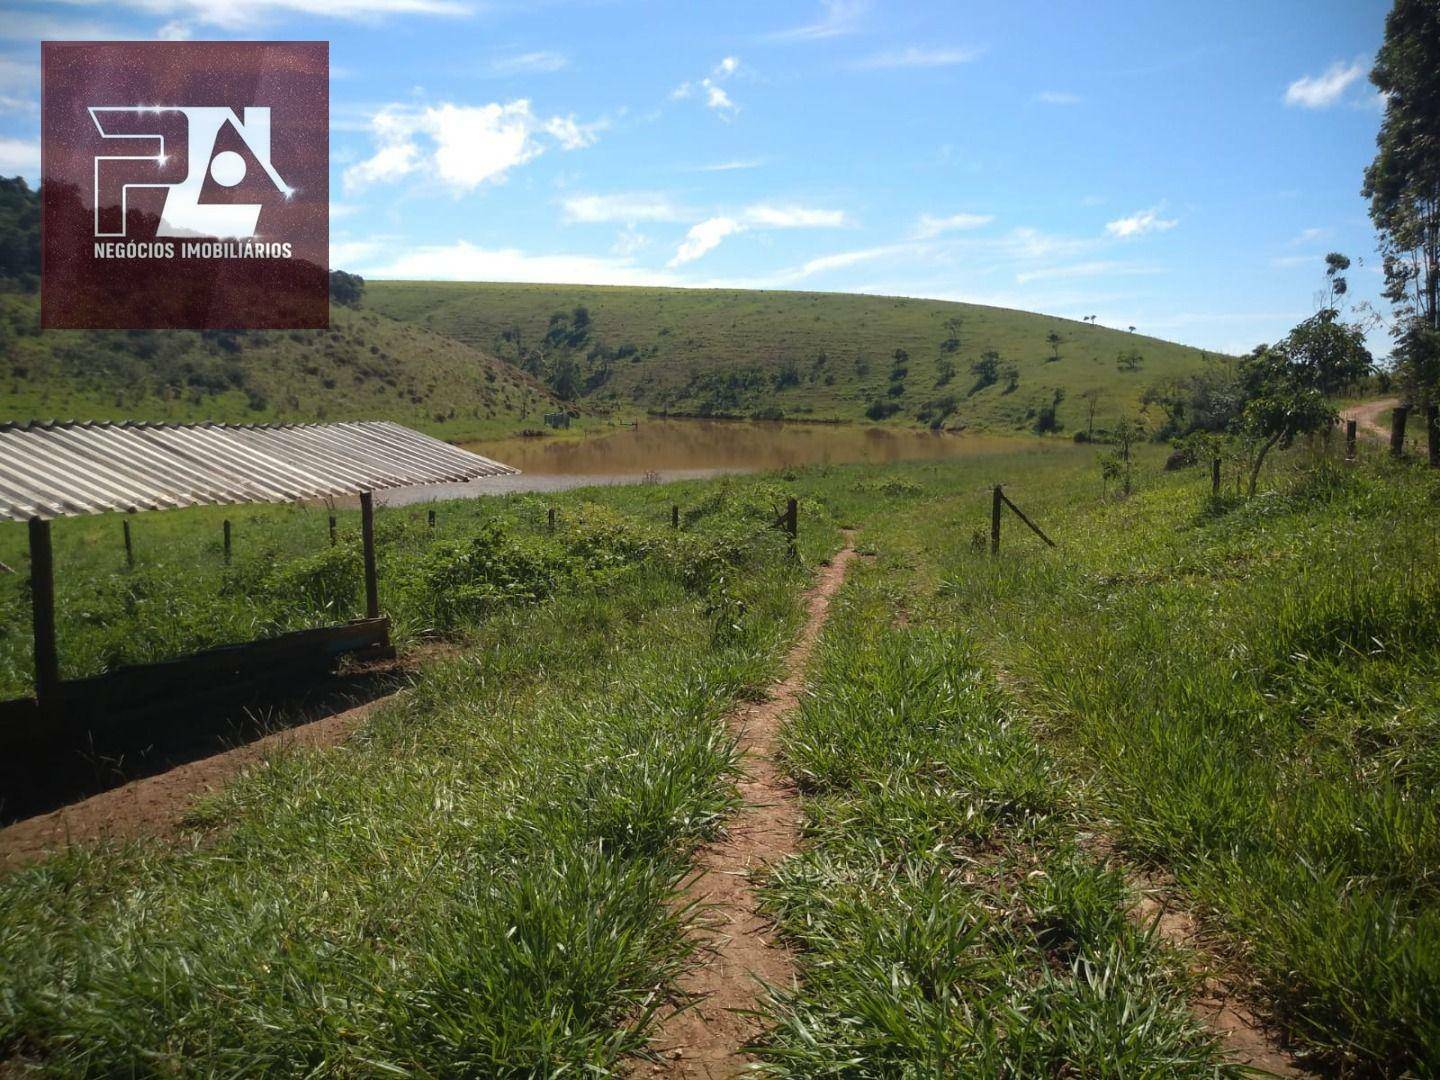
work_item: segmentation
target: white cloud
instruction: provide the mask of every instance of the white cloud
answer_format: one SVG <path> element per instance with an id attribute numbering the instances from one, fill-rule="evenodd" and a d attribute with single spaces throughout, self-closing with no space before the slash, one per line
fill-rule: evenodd
<path id="1" fill-rule="evenodd" d="M 917 223 L 915 234 L 918 238 L 932 238 L 951 231 L 968 230 L 982 227 L 994 221 L 993 215 L 962 212 L 944 217 L 922 214 Z"/>
<path id="2" fill-rule="evenodd" d="M 44 40 L 108 40 L 128 36 L 114 26 L 88 19 L 73 19 L 46 13 L 10 11 L 0 21 L 0 38 L 23 41 Z"/>
<path id="3" fill-rule="evenodd" d="M 720 84 L 734 75 L 740 69 L 740 60 L 734 56 L 725 56 L 714 68 L 710 74 L 696 82 L 687 81 L 672 91 L 671 98 L 677 100 L 687 99 L 698 93 L 703 95 L 706 106 L 714 111 L 727 122 L 740 112 L 739 107 Z"/>
<path id="4" fill-rule="evenodd" d="M 623 257 L 631 255 L 643 249 L 649 245 L 649 238 L 632 227 L 627 227 L 618 234 L 611 249 L 612 253 Z"/>
<path id="5" fill-rule="evenodd" d="M 817 21 L 766 35 L 770 41 L 797 41 L 820 40 L 856 33 L 860 22 L 869 5 L 867 0 L 822 0 L 823 15 Z"/>
<path id="6" fill-rule="evenodd" d="M 565 55 L 557 52 L 541 50 L 529 52 L 498 58 L 490 62 L 486 70 L 492 75 L 505 77 L 526 74 L 543 74 L 557 72 L 567 67 L 569 62 Z"/>
<path id="7" fill-rule="evenodd" d="M 1020 284 L 1027 284 L 1039 281 L 1084 279 L 1085 278 L 1152 274 L 1160 272 L 1158 268 L 1139 264 L 1107 260 L 1096 260 L 1082 263 L 1047 267 L 1016 273 L 1016 281 Z"/>
<path id="8" fill-rule="evenodd" d="M 843 211 L 796 206 L 759 203 L 748 206 L 737 216 L 726 215 L 711 217 L 691 227 L 668 266 L 673 267 L 697 260 L 715 248 L 727 237 L 749 230 L 820 228 L 843 227 L 849 223 Z"/>
<path id="9" fill-rule="evenodd" d="M 393 279 L 432 280 L 508 281 L 518 282 L 633 285 L 675 285 L 681 283 L 672 275 L 637 266 L 629 258 L 571 254 L 534 255 L 512 248 L 489 249 L 459 241 L 446 245 L 425 245 L 409 249 L 393 259 L 372 258 L 354 263 L 354 269 L 369 277 Z"/>
<path id="10" fill-rule="evenodd" d="M 1060 106 L 1069 106 L 1081 104 L 1082 98 L 1073 92 L 1048 90 L 1039 92 L 1034 95 L 1034 100 L 1039 103 Z"/>
<path id="11" fill-rule="evenodd" d="M 1317 242 L 1326 238 L 1331 234 L 1332 230 L 1326 227 L 1313 227 L 1304 229 L 1296 236 L 1289 241 L 1289 246 L 1297 246 Z"/>
<path id="12" fill-rule="evenodd" d="M 565 221 L 579 223 L 619 223 L 630 224 L 643 221 L 668 222 L 693 219 L 693 213 L 678 205 L 668 196 L 661 193 L 631 192 L 606 195 L 575 195 L 562 200 L 562 205 Z"/>
<path id="13" fill-rule="evenodd" d="M 728 161 L 692 167 L 689 171 L 700 172 L 719 172 L 754 169 L 761 166 L 764 162 L 760 159 L 739 159 Z"/>
<path id="14" fill-rule="evenodd" d="M 859 61 L 853 66 L 860 69 L 921 68 L 950 66 L 971 62 L 981 55 L 981 49 L 956 47 L 942 48 L 912 47 L 879 53 Z"/>
<path id="15" fill-rule="evenodd" d="M 243 3 L 232 0 L 121 0 L 125 5 L 144 13 L 172 20 L 170 26 L 181 20 L 217 27 L 225 30 L 253 32 L 257 24 L 276 17 L 295 16 L 320 17 L 357 21 L 375 21 L 388 16 L 412 16 L 419 15 L 456 17 L 470 14 L 471 4 L 457 0 L 247 0 Z"/>
<path id="16" fill-rule="evenodd" d="M 538 118 L 527 99 L 520 99 L 504 104 L 492 103 L 481 106 L 459 106 L 448 103 L 420 108 L 390 104 L 372 116 L 369 127 L 378 147 L 370 158 L 348 168 L 343 175 L 347 188 L 358 189 L 374 183 L 393 182 L 423 170 L 457 192 L 468 192 L 482 184 L 503 182 L 509 171 L 534 159 L 547 148 L 539 137 L 544 134 L 568 151 L 593 144 L 596 126 L 582 126 L 569 117 Z"/>
<path id="17" fill-rule="evenodd" d="M 743 225 L 733 218 L 721 216 L 708 219 L 692 226 L 667 266 L 675 267 L 698 259 L 719 245 L 724 238 L 743 229 Z"/>
<path id="18" fill-rule="evenodd" d="M 746 208 L 744 215 L 746 224 L 759 228 L 774 228 L 781 229 L 842 227 L 848 223 L 844 211 L 810 208 L 792 205 L 780 206 L 768 204 L 756 204 Z"/>
<path id="19" fill-rule="evenodd" d="M 1329 107 L 1338 102 L 1350 86 L 1367 74 L 1368 68 L 1362 59 L 1348 64 L 1344 61 L 1337 61 L 1319 75 L 1301 77 L 1290 84 L 1285 92 L 1284 101 L 1286 105 L 1314 109 Z"/>
<path id="20" fill-rule="evenodd" d="M 794 276 L 802 278 L 829 271 L 845 268 L 862 263 L 904 254 L 911 254 L 917 252 L 916 244 L 892 244 L 831 254 L 811 259 L 802 265 Z"/>
<path id="21" fill-rule="evenodd" d="M 1161 218 L 1160 213 L 1163 207 L 1156 207 L 1139 211 L 1124 217 L 1108 222 L 1105 227 L 1108 234 L 1114 237 L 1124 239 L 1172 229 L 1178 224 L 1178 220 Z"/>
<path id="22" fill-rule="evenodd" d="M 40 147 L 38 142 L 6 137 L 0 139 L 0 175 L 12 176 L 18 174 L 32 179 L 38 177 L 40 169 Z"/>
<path id="23" fill-rule="evenodd" d="M 160 27 L 156 34 L 158 39 L 166 41 L 180 41 L 189 40 L 193 35 L 193 31 L 190 25 L 181 20 L 171 20 Z"/>

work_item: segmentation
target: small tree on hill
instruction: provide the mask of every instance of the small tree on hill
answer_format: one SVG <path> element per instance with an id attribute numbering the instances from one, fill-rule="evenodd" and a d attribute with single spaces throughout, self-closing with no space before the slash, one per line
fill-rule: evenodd
<path id="1" fill-rule="evenodd" d="M 1059 349 L 1062 339 L 1059 333 L 1053 329 L 1046 334 L 1046 340 L 1052 351 L 1051 362 L 1057 362 L 1060 358 L 1059 353 Z"/>
<path id="2" fill-rule="evenodd" d="M 970 371 L 975 375 L 976 379 L 969 393 L 973 394 L 995 383 L 998 379 L 1001 356 L 996 350 L 991 349 L 984 352 L 978 360 L 972 363 Z"/>

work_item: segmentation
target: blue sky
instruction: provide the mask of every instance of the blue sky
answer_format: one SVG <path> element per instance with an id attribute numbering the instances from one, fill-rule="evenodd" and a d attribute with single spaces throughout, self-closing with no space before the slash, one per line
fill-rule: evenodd
<path id="1" fill-rule="evenodd" d="M 1277 337 L 1314 310 L 1326 251 L 1339 249 L 1365 262 L 1352 275 L 1352 292 L 1383 307 L 1374 239 L 1359 188 L 1382 111 L 1366 77 L 1389 5 L 1375 0 L 1192 4 L 885 3 L 861 0 L 700 3 L 435 0 L 115 0 L 108 2 L 0 3 L 0 173 L 38 174 L 38 43 L 41 38 L 322 38 L 332 41 L 332 264 L 370 276 L 724 286 L 872 292 L 958 299 L 1098 320 L 1209 348 L 1238 351 Z M 1371 345 L 1383 354 L 1389 339 L 1377 330 Z"/>

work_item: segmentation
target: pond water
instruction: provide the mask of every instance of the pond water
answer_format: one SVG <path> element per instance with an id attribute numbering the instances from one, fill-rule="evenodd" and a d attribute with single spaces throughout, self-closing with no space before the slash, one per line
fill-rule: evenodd
<path id="1" fill-rule="evenodd" d="M 699 420 L 640 420 L 638 424 L 575 437 L 558 435 L 465 443 L 465 448 L 522 470 L 519 476 L 380 493 L 380 501 L 391 505 L 502 492 L 557 490 L 593 484 L 644 482 L 651 478 L 666 481 L 821 464 L 872 463 L 948 458 L 1014 446 L 1012 441 L 994 437 L 851 425 Z"/>

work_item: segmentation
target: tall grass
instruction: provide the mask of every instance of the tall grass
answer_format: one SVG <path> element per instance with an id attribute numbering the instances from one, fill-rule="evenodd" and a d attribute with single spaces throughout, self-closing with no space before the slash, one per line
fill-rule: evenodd
<path id="1" fill-rule="evenodd" d="M 1221 1063 L 1214 1041 L 1186 1007 L 1186 973 L 1125 913 L 1135 903 L 1120 875 L 1076 849 L 1059 771 L 993 681 L 964 635 L 930 619 L 904 587 L 904 564 L 892 563 L 847 586 L 822 644 L 812 692 L 784 734 L 786 757 L 807 798 L 804 853 L 780 866 L 765 891 L 785 933 L 801 945 L 802 988 L 776 994 L 770 1009 L 777 1028 L 760 1052 L 771 1074 L 781 1076 L 1209 1076 L 1235 1073 Z M 907 598 L 909 626 L 893 624 L 897 595 Z"/>
<path id="2" fill-rule="evenodd" d="M 767 679 L 797 621 L 803 567 L 768 550 L 735 566 L 726 585 L 739 607 L 718 636 L 710 586 L 662 551 L 636 553 L 620 572 L 558 591 L 544 603 L 502 603 L 473 625 L 467 651 L 426 668 L 409 694 L 379 711 L 357 738 L 334 750 L 285 752 L 196 810 L 203 841 L 172 848 L 149 844 L 76 850 L 0 881 L 0 1056 L 35 1062 L 53 1075 L 264 1074 L 532 1076 L 607 1069 L 639 1046 L 669 978 L 689 957 L 684 910 L 670 906 L 694 846 L 728 807 L 736 754 L 722 712 Z M 618 516 L 600 515 L 628 538 L 644 532 Z"/>

